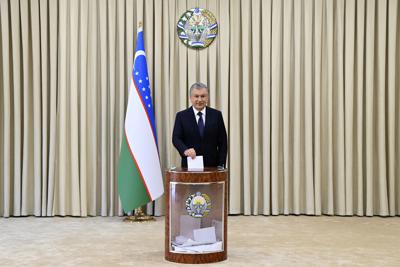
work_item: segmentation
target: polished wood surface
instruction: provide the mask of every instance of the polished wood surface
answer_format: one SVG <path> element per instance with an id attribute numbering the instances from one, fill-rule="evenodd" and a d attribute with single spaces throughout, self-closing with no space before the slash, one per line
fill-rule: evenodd
<path id="1" fill-rule="evenodd" d="M 165 239 L 165 259 L 173 262 L 193 264 L 209 263 L 221 261 L 227 259 L 227 203 L 228 199 L 227 195 L 228 187 L 228 173 L 227 169 L 211 168 L 206 168 L 203 170 L 194 171 L 183 168 L 175 168 L 166 171 L 165 187 L 166 199 Z M 209 183 L 222 182 L 225 187 L 223 200 L 224 202 L 224 211 L 223 215 L 224 219 L 224 234 L 223 251 L 219 252 L 205 253 L 194 254 L 170 252 L 170 198 L 171 182 L 184 183 Z"/>
<path id="2" fill-rule="evenodd" d="M 186 168 L 177 168 L 165 171 L 169 174 L 170 182 L 187 182 L 196 183 L 215 182 L 224 181 L 226 180 L 228 171 L 225 169 L 212 168 L 208 167 L 203 170 L 190 170 L 190 171 Z"/>

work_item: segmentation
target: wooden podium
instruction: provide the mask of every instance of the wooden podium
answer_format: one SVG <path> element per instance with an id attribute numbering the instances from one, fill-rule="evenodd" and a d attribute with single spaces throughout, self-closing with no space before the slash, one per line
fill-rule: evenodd
<path id="1" fill-rule="evenodd" d="M 165 247 L 165 259 L 173 262 L 194 264 L 218 262 L 227 259 L 227 202 L 228 180 L 228 173 L 227 169 L 217 168 L 207 168 L 195 171 L 184 168 L 175 168 L 166 171 L 166 192 Z"/>

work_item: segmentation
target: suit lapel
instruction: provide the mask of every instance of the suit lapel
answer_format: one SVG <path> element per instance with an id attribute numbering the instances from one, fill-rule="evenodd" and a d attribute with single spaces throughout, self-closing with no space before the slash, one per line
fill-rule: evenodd
<path id="1" fill-rule="evenodd" d="M 207 106 L 206 108 L 205 124 L 204 132 L 204 136 L 203 137 L 207 135 L 205 134 L 207 134 L 210 123 L 211 121 L 212 123 L 212 117 L 210 113 L 211 113 L 209 108 Z"/>

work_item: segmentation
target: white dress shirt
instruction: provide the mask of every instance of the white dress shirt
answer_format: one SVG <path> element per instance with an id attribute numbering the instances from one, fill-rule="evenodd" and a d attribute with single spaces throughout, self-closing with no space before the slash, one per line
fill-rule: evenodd
<path id="1" fill-rule="evenodd" d="M 206 116 L 205 117 L 206 113 L 206 107 L 204 107 L 200 112 L 202 112 L 203 115 L 202 116 L 204 125 L 205 127 L 206 120 L 205 122 L 206 118 L 205 120 Z M 197 116 L 197 114 L 199 111 L 193 107 L 192 106 L 195 115 L 196 121 L 197 124 L 200 117 L 198 114 Z"/>

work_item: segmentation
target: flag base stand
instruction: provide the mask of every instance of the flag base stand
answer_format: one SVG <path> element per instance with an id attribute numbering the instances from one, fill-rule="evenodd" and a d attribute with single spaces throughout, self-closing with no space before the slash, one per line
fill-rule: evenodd
<path id="1" fill-rule="evenodd" d="M 136 209 L 135 210 L 135 215 L 128 216 L 122 221 L 127 222 L 142 222 L 155 221 L 155 218 L 152 216 L 146 215 L 143 211 L 141 207 L 140 207 Z"/>

